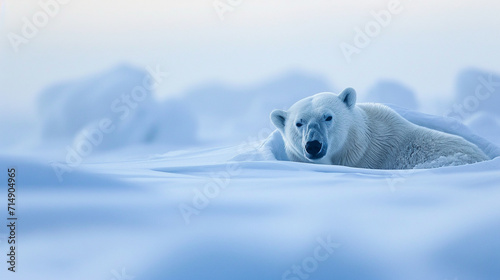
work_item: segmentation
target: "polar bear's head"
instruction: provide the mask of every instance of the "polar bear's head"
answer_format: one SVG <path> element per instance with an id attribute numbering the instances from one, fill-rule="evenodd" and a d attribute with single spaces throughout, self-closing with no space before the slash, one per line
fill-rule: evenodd
<path id="1" fill-rule="evenodd" d="M 338 95 L 331 93 L 320 93 L 307 98 L 303 99 L 292 105 L 288 111 L 278 110 L 274 110 L 270 116 L 272 121 L 281 133 L 285 142 L 287 153 L 291 159 L 306 162 L 327 163 L 330 158 L 343 147 L 347 138 L 353 119 L 352 111 L 354 110 L 356 99 L 356 94 L 355 90 L 351 88 L 347 88 Z"/>

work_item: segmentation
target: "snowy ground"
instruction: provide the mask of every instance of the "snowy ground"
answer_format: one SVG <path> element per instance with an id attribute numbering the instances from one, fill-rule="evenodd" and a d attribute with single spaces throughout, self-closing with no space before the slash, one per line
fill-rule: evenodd
<path id="1" fill-rule="evenodd" d="M 143 1 L 121 0 L 74 1 L 50 0 L 0 1 L 0 185 L 0 280 L 192 280 L 343 279 L 362 280 L 500 280 L 500 149 L 500 72 L 498 25 L 499 1 L 416 1 L 382 0 L 322 1 L 239 1 L 233 0 Z M 470 165 L 413 170 L 372 170 L 309 164 L 286 161 L 281 138 L 268 118 L 272 109 L 287 109 L 298 100 L 323 91 L 339 92 L 346 87 L 356 88 L 359 102 L 384 102 L 416 124 L 462 136 L 482 148 L 493 160 Z M 16 197 L 8 199 L 8 169 L 15 168 Z M 7 205 L 15 200 L 15 230 L 11 230 Z M 10 258 L 15 258 L 15 273 L 8 271 Z"/>
<path id="2" fill-rule="evenodd" d="M 282 157 L 279 134 L 274 134 L 257 150 L 247 144 L 222 148 L 196 149 L 156 154 L 137 148 L 128 148 L 91 158 L 59 180 L 45 157 L 2 156 L 0 160 L 2 168 L 16 167 L 18 179 L 18 271 L 14 277 L 5 268 L 1 270 L 2 279 L 382 279 L 498 279 L 500 252 L 500 191 L 498 187 L 500 158 L 472 165 L 412 171 L 368 170 L 337 166 L 316 165 L 275 160 Z M 500 155 L 498 148 L 472 134 L 464 126 L 450 126 L 449 119 L 400 110 L 410 120 L 445 130 L 451 129 L 476 143 L 492 157 Z M 6 243 L 2 239 L 1 250 L 6 252 Z"/>
<path id="3" fill-rule="evenodd" d="M 365 99 L 378 99 L 388 103 L 403 116 L 416 124 L 459 135 L 476 144 L 493 159 L 472 165 L 418 170 L 370 170 L 336 166 L 315 165 L 286 161 L 280 136 L 269 127 L 268 113 L 274 108 L 285 108 L 302 97 L 328 88 L 321 81 L 300 73 L 293 73 L 259 86 L 240 91 L 221 86 L 212 86 L 193 90 L 177 100 L 159 101 L 147 96 L 131 105 L 123 100 L 123 94 L 143 93 L 150 96 L 152 91 L 142 83 L 148 73 L 123 65 L 90 78 L 62 83 L 47 89 L 39 96 L 40 126 L 27 140 L 9 139 L 20 144 L 0 152 L 1 182 L 7 182 L 7 168 L 16 168 L 17 187 L 16 208 L 17 217 L 16 274 L 7 271 L 8 231 L 2 226 L 0 241 L 2 260 L 1 279 L 259 279 L 393 279 L 482 280 L 499 279 L 500 239 L 500 198 L 499 117 L 494 104 L 499 104 L 495 90 L 472 111 L 470 104 L 479 79 L 489 75 L 475 71 L 464 72 L 456 99 L 443 108 L 466 104 L 467 116 L 453 111 L 436 116 L 403 109 L 396 105 L 418 109 L 415 94 L 398 83 L 385 81 L 375 86 Z M 7 201 L 6 185 L 0 201 Z M 2 206 L 3 221 L 8 211 Z"/>

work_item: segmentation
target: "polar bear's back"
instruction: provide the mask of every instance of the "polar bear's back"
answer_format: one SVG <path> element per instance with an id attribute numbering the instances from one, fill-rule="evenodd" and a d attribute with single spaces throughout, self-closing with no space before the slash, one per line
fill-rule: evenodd
<path id="1" fill-rule="evenodd" d="M 452 166 L 475 163 L 482 161 L 489 160 L 486 154 L 474 144 L 464 139 L 463 137 L 442 132 L 415 125 L 417 127 L 413 133 L 412 140 L 407 142 L 411 145 L 406 148 L 413 152 L 413 158 L 409 157 L 409 162 L 414 164 L 413 168 L 431 168 L 445 166 Z"/>
<path id="2" fill-rule="evenodd" d="M 429 168 L 434 167 L 469 164 L 490 159 L 477 146 L 461 137 L 420 126 L 412 123 L 402 117 L 392 109 L 384 105 L 380 104 L 364 103 L 357 106 L 362 110 L 369 135 L 370 142 L 367 153 L 368 158 L 372 157 L 381 159 L 376 165 L 370 168 L 391 169 Z"/>

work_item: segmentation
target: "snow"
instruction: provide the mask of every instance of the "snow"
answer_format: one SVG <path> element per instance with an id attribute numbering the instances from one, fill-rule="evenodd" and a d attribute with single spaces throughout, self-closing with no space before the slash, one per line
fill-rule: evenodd
<path id="1" fill-rule="evenodd" d="M 302 279 L 295 272 L 298 266 L 304 279 L 438 279 L 498 279 L 500 268 L 497 263 L 500 258 L 500 207 L 498 130 L 491 130 L 483 136 L 479 119 L 471 130 L 453 117 L 429 115 L 392 105 L 402 116 L 419 125 L 458 135 L 478 145 L 492 160 L 469 165 L 413 170 L 371 170 L 340 166 L 318 165 L 287 161 L 280 134 L 269 128 L 269 111 L 274 108 L 286 108 L 298 99 L 311 94 L 308 90 L 325 91 L 329 85 L 320 83 L 321 79 L 300 74 L 288 74 L 277 81 L 239 91 L 219 86 L 209 87 L 204 97 L 202 87 L 176 99 L 158 100 L 153 96 L 145 101 L 123 122 L 109 110 L 110 103 L 133 89 L 148 74 L 129 66 L 121 66 L 94 77 L 67 82 L 45 91 L 40 100 L 43 128 L 42 149 L 18 154 L 2 152 L 0 162 L 3 171 L 13 166 L 18 170 L 18 273 L 7 272 L 5 263 L 0 271 L 1 279 L 232 279 Z M 59 178 L 50 163 L 64 164 L 65 157 L 52 146 L 57 140 L 77 146 L 83 132 L 108 116 L 116 126 L 89 155 Z M 7 230 L 1 228 L 0 251 L 5 259 Z M 225 141 L 215 136 L 219 132 L 226 137 Z"/>
<path id="2" fill-rule="evenodd" d="M 368 90 L 366 95 L 361 100 L 364 102 L 368 102 L 385 103 L 394 104 L 406 108 L 414 110 L 418 109 L 419 105 L 415 94 L 412 90 L 401 84 L 395 81 L 389 80 L 382 80 L 378 82 Z"/>
<path id="3" fill-rule="evenodd" d="M 472 68 L 462 71 L 457 77 L 454 103 L 458 105 L 462 105 L 464 112 L 459 116 L 466 119 L 479 112 L 485 112 L 497 115 L 499 115 L 498 105 L 500 102 L 500 94 L 498 94 L 498 88 L 500 80 L 500 76 L 493 73 Z"/>
<path id="4" fill-rule="evenodd" d="M 323 78 L 299 71 L 290 71 L 271 80 L 265 81 L 259 84 L 241 87 L 229 86 L 217 83 L 204 85 L 188 91 L 179 99 L 187 106 L 190 111 L 195 113 L 200 129 L 198 134 L 201 140 L 224 145 L 247 140 L 249 135 L 260 135 L 269 134 L 274 128 L 270 127 L 269 114 L 275 108 L 287 108 L 300 99 L 307 97 L 312 92 L 333 91 L 332 87 Z"/>
<path id="5" fill-rule="evenodd" d="M 197 126 L 196 121 L 185 105 L 175 100 L 170 100 L 166 102 L 159 102 L 153 94 L 154 86 L 150 85 L 152 79 L 151 74 L 146 71 L 129 65 L 123 64 L 91 77 L 64 82 L 46 89 L 41 93 L 38 104 L 41 119 L 42 145 L 65 144 L 71 143 L 75 147 L 81 146 L 86 141 L 101 130 L 100 125 L 103 120 L 108 121 L 113 128 L 113 133 L 103 133 L 102 142 L 98 145 L 94 145 L 96 149 L 107 150 L 135 144 L 143 144 L 159 142 L 174 147 L 192 145 L 197 142 L 196 136 Z M 173 133 L 177 137 L 170 137 Z"/>
<path id="6" fill-rule="evenodd" d="M 413 171 L 367 170 L 338 166 L 316 165 L 276 160 L 227 162 L 238 153 L 236 147 L 205 150 L 192 150 L 126 160 L 117 155 L 114 161 L 86 163 L 78 170 L 66 175 L 60 184 L 46 163 L 29 161 L 16 158 L 1 158 L 2 166 L 15 165 L 19 168 L 20 207 L 19 271 L 16 279 L 112 279 L 114 272 L 123 270 L 139 279 L 280 279 L 293 264 L 301 264 L 316 250 L 318 238 L 329 238 L 340 245 L 311 275 L 312 279 L 455 279 L 496 279 L 500 272 L 493 261 L 500 257 L 500 245 L 497 241 L 500 191 L 497 187 L 499 159 L 472 165 Z M 198 206 L 195 214 L 183 216 L 179 209 L 181 205 Z"/>
<path id="7" fill-rule="evenodd" d="M 129 65 L 123 64 L 93 76 L 64 82 L 46 89 L 41 93 L 38 104 L 41 120 L 42 146 L 51 145 L 55 143 L 59 145 L 71 143 L 76 147 L 88 139 L 88 135 L 97 130 L 101 121 L 108 118 L 115 127 L 115 131 L 106 135 L 101 143 L 95 147 L 100 150 L 111 150 L 125 146 L 155 143 L 167 144 L 172 149 L 197 145 L 201 143 L 216 143 L 220 145 L 226 145 L 246 140 L 248 135 L 267 136 L 272 130 L 269 121 L 269 112 L 276 108 L 287 108 L 297 100 L 309 96 L 311 92 L 331 91 L 332 89 L 323 78 L 298 71 L 291 71 L 275 79 L 267 81 L 259 85 L 252 85 L 245 88 L 232 87 L 219 84 L 208 84 L 188 91 L 180 97 L 159 101 L 151 89 L 144 85 L 144 80 L 151 76 L 148 72 Z M 132 96 L 137 87 L 145 92 L 145 98 L 137 100 Z"/>
<path id="8" fill-rule="evenodd" d="M 465 121 L 465 124 L 473 130 L 473 131 L 494 143 L 500 143 L 500 136 L 497 131 L 500 131 L 500 116 L 490 113 L 485 112 L 477 113 Z"/>

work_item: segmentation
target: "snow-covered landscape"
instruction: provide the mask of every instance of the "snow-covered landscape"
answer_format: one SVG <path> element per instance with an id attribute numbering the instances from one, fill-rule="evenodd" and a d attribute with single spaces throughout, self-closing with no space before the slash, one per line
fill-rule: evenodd
<path id="1" fill-rule="evenodd" d="M 268 99 L 266 95 L 241 94 L 251 100 L 227 109 L 238 111 L 233 114 L 211 108 L 197 116 L 213 120 L 204 124 L 188 113 L 189 109 L 202 110 L 195 97 L 174 101 L 181 106 L 145 101 L 123 121 L 106 111 L 105 104 L 112 104 L 116 94 L 128 90 L 147 73 L 119 67 L 97 79 L 86 79 L 52 87 L 41 95 L 41 106 L 47 110 L 42 120 L 40 144 L 28 152 L 4 152 L 1 166 L 18 169 L 19 218 L 18 279 L 111 279 L 117 275 L 132 275 L 138 279 L 309 279 L 415 279 L 496 279 L 500 272 L 496 263 L 500 256 L 499 230 L 500 168 L 497 127 L 483 135 L 449 117 L 427 115 L 392 105 L 403 117 L 416 124 L 461 136 L 477 145 L 494 160 L 469 165 L 417 170 L 373 170 L 286 161 L 281 135 L 267 124 L 269 108 L 284 106 L 284 101 Z M 207 129 L 230 132 L 240 121 L 252 132 L 240 144 L 224 146 L 213 144 L 214 139 L 195 138 L 187 130 L 191 121 Z M 108 115 L 116 130 L 99 136 L 99 121 Z M 102 105 L 102 110 L 86 108 L 84 101 L 93 98 L 87 95 L 82 101 L 80 88 L 91 89 L 95 99 L 88 106 Z M 50 144 L 57 135 L 57 143 L 66 143 L 65 153 L 57 156 Z M 182 148 L 168 148 L 177 143 L 168 141 L 173 134 L 183 137 L 178 143 Z M 207 141 L 208 148 L 189 148 L 192 143 Z M 292 93 L 285 102 L 292 103 L 298 98 Z M 82 114 L 86 119 L 71 118 L 70 114 Z M 247 116 L 257 116 L 252 127 Z M 220 90 L 219 101 L 229 97 Z M 394 102 L 406 102 L 404 98 L 393 98 Z M 172 125 L 174 121 L 185 122 L 178 127 Z M 221 121 L 228 115 L 235 116 L 226 122 Z M 285 78 L 279 85 L 289 85 Z M 233 140 L 243 136 L 233 135 Z"/>
<path id="2" fill-rule="evenodd" d="M 206 80 L 195 78 L 204 75 L 202 70 L 193 71 L 193 82 L 173 67 L 137 62 L 140 56 L 120 54 L 105 67 L 88 67 L 84 74 L 72 68 L 70 76 L 52 69 L 20 84 L 5 73 L 1 80 L 9 90 L 27 90 L 30 82 L 44 84 L 32 94 L 5 97 L 16 102 L 2 104 L 3 115 L 0 127 L 0 169 L 1 188 L 0 279 L 136 279 L 286 279 L 357 279 L 496 280 L 500 278 L 500 110 L 500 68 L 491 70 L 472 60 L 452 73 L 451 84 L 438 86 L 451 89 L 441 95 L 421 89 L 432 88 L 432 81 L 418 89 L 408 83 L 423 84 L 419 77 L 407 81 L 380 74 L 369 81 L 361 79 L 357 102 L 382 102 L 414 124 L 462 137 L 480 148 L 491 160 L 466 165 L 402 170 L 369 169 L 288 161 L 283 138 L 269 119 L 272 109 L 287 109 L 298 100 L 320 92 L 339 92 L 348 85 L 357 88 L 355 81 L 339 77 L 327 78 L 325 72 L 299 63 L 297 67 L 283 66 L 284 71 L 267 72 L 260 77 L 249 69 L 255 79 L 243 83 L 229 73 L 227 81 L 207 76 Z M 24 65 L 23 56 L 44 49 L 35 39 L 17 52 L 2 44 L 2 57 L 13 53 L 1 69 L 4 74 L 7 66 Z M 227 25 L 252 8 L 252 2 L 232 6 L 231 12 L 221 14 L 215 0 L 211 17 Z M 222 64 L 235 65 L 229 72 L 245 71 L 243 66 L 227 62 L 224 54 L 218 57 Z M 362 53 L 369 61 L 377 50 L 376 41 Z M 392 40 L 390 25 L 377 40 Z M 15 105 L 23 100 L 34 103 L 21 114 L 24 105 Z M 186 64 L 203 68 L 204 62 L 186 60 Z M 170 84 L 179 89 L 175 94 L 165 93 Z M 357 67 L 355 61 L 348 64 L 350 71 Z M 9 178 L 15 178 L 15 185 L 9 186 Z M 9 197 L 15 211 L 8 209 Z M 15 186 L 15 200 L 9 194 Z M 15 229 L 9 226 L 15 216 Z M 411 6 L 404 7 L 411 16 Z M 38 36 L 43 43 L 43 29 Z"/>

